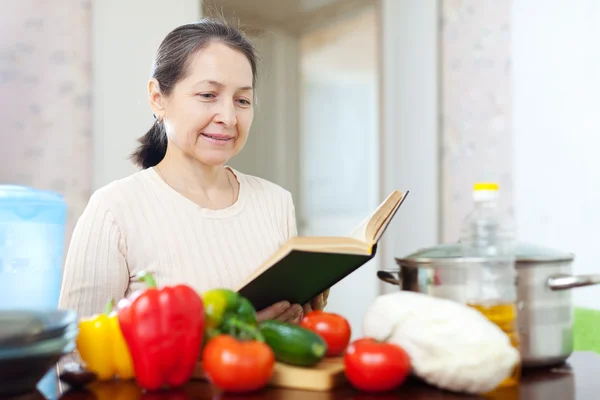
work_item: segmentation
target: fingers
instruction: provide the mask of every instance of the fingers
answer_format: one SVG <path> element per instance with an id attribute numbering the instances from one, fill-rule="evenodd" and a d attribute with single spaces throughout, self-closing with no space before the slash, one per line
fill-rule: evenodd
<path id="1" fill-rule="evenodd" d="M 329 288 L 323 292 L 322 297 L 322 301 L 321 310 L 324 310 L 327 304 L 327 301 L 330 293 L 330 289 Z"/>
<path id="2" fill-rule="evenodd" d="M 318 296 L 313 299 L 310 303 L 311 308 L 315 310 L 322 310 L 324 306 L 323 295 L 324 294 L 319 294 Z"/>
<path id="3" fill-rule="evenodd" d="M 274 319 L 285 322 L 293 324 L 298 324 L 301 320 L 303 316 L 303 307 L 298 304 L 294 304 Z"/>
<path id="4" fill-rule="evenodd" d="M 260 321 L 276 319 L 285 312 L 290 309 L 290 303 L 286 301 L 282 301 L 264 309 L 257 312 L 257 320 Z"/>
<path id="5" fill-rule="evenodd" d="M 311 301 L 311 306 L 313 310 L 324 310 L 324 309 L 327 304 L 327 299 L 329 295 L 329 289 L 326 290 L 320 294 Z"/>
<path id="6" fill-rule="evenodd" d="M 313 309 L 313 307 L 311 303 L 307 304 L 306 303 L 303 307 L 303 316 L 305 316 L 310 313 Z"/>

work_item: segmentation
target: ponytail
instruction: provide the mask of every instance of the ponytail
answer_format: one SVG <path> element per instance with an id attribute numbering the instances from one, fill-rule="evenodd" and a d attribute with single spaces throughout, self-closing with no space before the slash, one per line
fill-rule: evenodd
<path id="1" fill-rule="evenodd" d="M 145 135 L 141 137 L 138 141 L 140 144 L 136 150 L 131 156 L 132 161 L 138 166 L 145 169 L 156 166 L 165 156 L 167 148 L 167 138 L 162 126 L 162 124 L 157 121 L 152 126 Z"/>

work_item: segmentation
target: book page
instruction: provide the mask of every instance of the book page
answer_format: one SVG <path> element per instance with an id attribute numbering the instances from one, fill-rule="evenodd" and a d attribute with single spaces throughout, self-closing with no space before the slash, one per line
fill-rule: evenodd
<path id="1" fill-rule="evenodd" d="M 378 206 L 376 210 L 358 225 L 354 230 L 350 232 L 349 236 L 366 242 L 367 243 L 374 243 L 378 241 L 381 235 L 389 223 L 408 192 L 402 193 L 398 191 L 394 191 Z"/>
<path id="2" fill-rule="evenodd" d="M 379 241 L 381 236 L 389 224 L 408 193 L 408 191 L 404 193 L 397 191 L 393 191 L 384 202 L 380 205 L 371 218 L 366 228 L 366 238 L 374 243 Z"/>
<path id="3" fill-rule="evenodd" d="M 373 215 L 371 215 L 366 218 L 356 227 L 348 234 L 349 237 L 355 239 L 365 242 L 368 242 L 366 234 L 367 230 L 367 226 Z"/>

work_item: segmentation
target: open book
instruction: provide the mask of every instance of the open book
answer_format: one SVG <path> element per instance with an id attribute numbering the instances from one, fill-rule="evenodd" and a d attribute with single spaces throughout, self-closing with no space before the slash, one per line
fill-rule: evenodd
<path id="1" fill-rule="evenodd" d="M 241 283 L 237 289 L 240 294 L 249 299 L 258 311 L 279 301 L 287 300 L 291 303 L 306 304 L 318 295 L 338 282 L 373 258 L 376 254 L 377 244 L 409 192 L 394 191 L 379 206 L 373 213 L 354 229 L 348 237 L 294 237 L 284 244 L 252 274 Z"/>

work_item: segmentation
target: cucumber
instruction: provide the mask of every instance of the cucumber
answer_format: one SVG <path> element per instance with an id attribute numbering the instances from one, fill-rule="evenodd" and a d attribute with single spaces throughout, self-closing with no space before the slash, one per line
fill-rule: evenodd
<path id="1" fill-rule="evenodd" d="M 265 339 L 265 341 L 273 351 L 277 360 L 284 363 L 299 366 L 303 366 L 307 367 L 315 365 L 322 360 L 326 353 L 327 349 L 326 342 L 317 334 L 309 330 L 302 327 L 284 322 L 273 320 L 268 320 L 260 323 L 259 328 Z"/>

